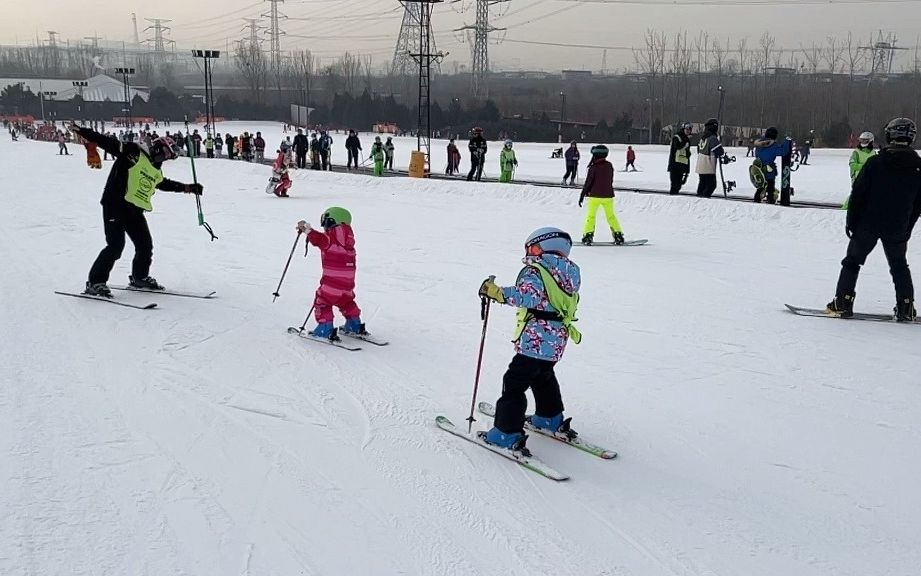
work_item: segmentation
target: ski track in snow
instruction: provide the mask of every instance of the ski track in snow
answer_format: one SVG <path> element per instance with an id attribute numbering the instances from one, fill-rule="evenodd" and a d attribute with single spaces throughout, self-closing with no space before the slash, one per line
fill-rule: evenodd
<path id="1" fill-rule="evenodd" d="M 57 158 L 51 145 L 0 140 L 0 253 L 7 273 L 0 278 L 0 363 L 0 573 L 7 575 L 312 575 L 351 574 L 414 575 L 731 576 L 913 574 L 921 563 L 921 497 L 916 489 L 921 447 L 916 327 L 799 318 L 782 311 L 783 301 L 819 306 L 829 298 L 844 250 L 843 213 L 618 193 L 618 213 L 629 237 L 649 237 L 652 245 L 639 249 L 573 249 L 584 276 L 579 326 L 586 336 L 557 367 L 569 413 L 583 436 L 619 451 L 616 461 L 600 460 L 537 436 L 529 444 L 541 457 L 574 479 L 556 484 L 434 428 L 437 413 L 463 424 L 469 404 L 481 325 L 476 288 L 489 273 L 510 284 L 518 270 L 523 237 L 537 226 L 555 224 L 580 233 L 583 215 L 569 190 L 294 172 L 293 198 L 283 201 L 262 193 L 269 169 L 258 165 L 201 160 L 204 214 L 221 239 L 212 243 L 196 225 L 193 201 L 187 196 L 158 192 L 149 219 L 155 242 L 153 274 L 172 289 L 216 290 L 219 298 L 205 301 L 146 294 L 118 294 L 128 302 L 159 302 L 158 310 L 141 311 L 54 296 L 53 289 L 78 290 L 103 241 L 99 197 L 107 172 L 88 171 L 80 155 Z M 358 245 L 358 296 L 368 328 L 392 343 L 351 353 L 291 336 L 285 329 L 302 324 L 319 277 L 319 253 L 299 243 L 278 301 L 271 299 L 300 218 L 315 222 L 330 204 L 353 211 Z M 511 351 L 512 309 L 495 308 L 489 331 L 479 399 L 495 401 Z M 861 278 L 857 308 L 879 312 L 892 307 L 888 273 L 881 252 L 872 255 Z M 838 153 L 815 151 L 814 182 L 847 172 Z M 188 163 L 181 159 L 166 166 L 167 177 L 189 180 Z M 127 276 L 132 250 L 129 243 L 111 281 Z M 522 145 L 523 154 L 537 154 L 543 145 Z M 491 423 L 477 414 L 479 429 Z"/>

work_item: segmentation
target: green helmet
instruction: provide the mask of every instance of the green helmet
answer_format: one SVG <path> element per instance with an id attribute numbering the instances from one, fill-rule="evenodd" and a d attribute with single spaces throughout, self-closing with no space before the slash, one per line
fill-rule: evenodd
<path id="1" fill-rule="evenodd" d="M 602 158 L 606 158 L 609 152 L 608 147 L 602 144 L 600 145 L 596 145 L 591 148 L 591 153 L 593 157 Z"/>
<path id="2" fill-rule="evenodd" d="M 331 207 L 326 210 L 321 217 L 321 226 L 324 228 L 331 228 L 341 224 L 351 224 L 352 218 L 350 213 L 346 209 L 339 207 Z"/>

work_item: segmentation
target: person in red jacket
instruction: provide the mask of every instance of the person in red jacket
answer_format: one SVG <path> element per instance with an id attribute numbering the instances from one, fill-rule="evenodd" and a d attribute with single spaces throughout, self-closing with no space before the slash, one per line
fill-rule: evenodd
<path id="1" fill-rule="evenodd" d="M 341 329 L 344 333 L 367 334 L 365 324 L 361 322 L 360 316 L 361 312 L 355 301 L 356 254 L 354 233 L 351 226 L 352 216 L 346 209 L 339 207 L 331 207 L 325 211 L 321 217 L 322 232 L 315 230 L 303 220 L 297 223 L 297 231 L 307 233 L 307 241 L 321 250 L 322 277 L 314 298 L 314 313 L 318 326 L 309 334 L 315 337 L 339 341 L 338 330 L 333 324 L 333 307 L 337 307 L 346 319 L 346 323 Z"/>
<path id="2" fill-rule="evenodd" d="M 628 146 L 626 154 L 626 161 L 625 172 L 632 168 L 631 172 L 632 171 L 637 171 L 637 170 L 634 164 L 636 157 L 635 151 L 633 150 L 632 146 Z"/>
<path id="3" fill-rule="evenodd" d="M 609 151 L 605 145 L 596 145 L 591 149 L 592 159 L 589 164 L 587 174 L 578 203 L 580 208 L 587 199 L 587 208 L 582 240 L 583 245 L 591 245 L 594 241 L 594 234 L 597 210 L 601 207 L 604 211 L 607 223 L 612 233 L 614 243 L 621 246 L 625 241 L 623 231 L 615 213 L 614 204 L 614 167 L 607 159 Z"/>

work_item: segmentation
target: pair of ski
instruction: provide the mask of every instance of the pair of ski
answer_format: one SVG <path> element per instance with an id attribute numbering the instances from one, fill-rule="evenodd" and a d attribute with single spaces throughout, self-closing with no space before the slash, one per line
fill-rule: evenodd
<path id="1" fill-rule="evenodd" d="M 206 292 L 192 292 L 169 290 L 165 289 L 161 290 L 157 290 L 144 288 L 138 288 L 129 286 L 113 285 L 108 288 L 115 290 L 129 292 L 138 292 L 192 298 L 205 299 L 210 299 L 215 297 L 216 291 Z M 150 310 L 157 307 L 157 303 L 142 304 L 138 304 L 122 301 L 113 297 L 108 297 L 83 293 L 55 291 L 55 294 L 110 303 L 116 305 L 135 309 L 146 310 Z"/>
<path id="2" fill-rule="evenodd" d="M 568 475 L 553 468 L 534 455 L 526 455 L 519 451 L 515 451 L 490 444 L 478 436 L 476 431 L 469 433 L 457 428 L 446 416 L 436 416 L 436 425 L 441 429 L 511 460 L 530 470 L 555 481 L 563 481 L 569 479 Z M 616 452 L 591 443 L 584 440 L 579 435 L 572 439 L 564 433 L 555 432 L 535 427 L 526 420 L 525 429 L 530 432 L 548 437 L 603 459 L 612 459 L 618 456 Z M 481 413 L 489 417 L 495 417 L 495 408 L 492 404 L 485 402 L 479 402 L 478 409 Z"/>
<path id="3" fill-rule="evenodd" d="M 578 243 L 579 246 L 589 247 L 598 246 L 630 247 L 648 245 L 648 239 L 638 239 L 636 240 L 632 240 L 626 241 L 620 244 L 617 244 L 613 242 L 598 242 L 594 241 L 589 244 L 581 242 Z"/>
<path id="4" fill-rule="evenodd" d="M 797 315 L 804 316 L 830 318 L 849 320 L 858 320 L 880 322 L 896 322 L 895 314 L 889 314 L 867 313 L 855 312 L 851 318 L 842 318 L 839 314 L 823 309 L 804 308 L 785 304 L 786 308 L 791 312 Z M 921 319 L 917 319 L 911 322 L 901 322 L 907 324 L 921 324 Z"/>
<path id="5" fill-rule="evenodd" d="M 313 335 L 312 333 L 301 328 L 291 327 L 287 328 L 288 333 L 297 335 L 304 339 L 333 346 L 344 350 L 353 352 L 363 350 L 360 346 L 353 345 L 341 339 L 337 340 L 332 340 L 328 338 Z M 387 346 L 390 342 L 381 340 L 368 333 L 362 334 L 346 332 L 340 328 L 338 334 L 349 339 L 366 342 L 375 346 Z"/>

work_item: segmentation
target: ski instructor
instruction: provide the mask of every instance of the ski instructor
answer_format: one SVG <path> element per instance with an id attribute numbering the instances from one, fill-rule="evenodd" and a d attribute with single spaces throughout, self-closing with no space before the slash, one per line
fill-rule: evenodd
<path id="1" fill-rule="evenodd" d="M 185 184 L 165 178 L 161 170 L 162 162 L 178 157 L 178 150 L 174 141 L 168 137 L 161 137 L 153 141 L 149 147 L 132 142 L 121 142 L 117 139 L 74 124 L 69 128 L 82 138 L 97 145 L 116 159 L 108 177 L 101 200 L 106 243 L 90 270 L 84 293 L 93 296 L 112 297 L 106 282 L 116 261 L 122 256 L 126 233 L 136 248 L 129 280 L 131 287 L 160 290 L 164 288 L 148 275 L 152 259 L 153 243 L 144 213 L 152 210 L 151 200 L 156 190 L 190 193 L 201 195 L 204 188 L 199 184 Z"/>

